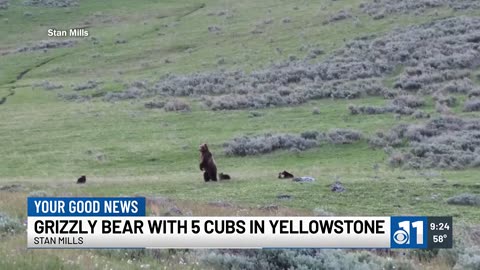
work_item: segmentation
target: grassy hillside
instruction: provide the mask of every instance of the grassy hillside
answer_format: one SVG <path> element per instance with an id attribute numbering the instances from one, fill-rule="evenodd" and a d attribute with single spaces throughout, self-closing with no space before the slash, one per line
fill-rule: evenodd
<path id="1" fill-rule="evenodd" d="M 462 232 L 458 231 L 458 247 L 480 245 L 479 238 L 463 238 L 462 231 L 479 231 L 480 207 L 446 203 L 448 198 L 464 193 L 480 194 L 477 165 L 459 169 L 391 167 L 391 154 L 381 148 L 373 148 L 368 141 L 379 131 L 386 132 L 400 124 L 425 124 L 428 119 L 394 113 L 352 115 L 349 106 L 389 106 L 391 101 L 380 95 L 363 95 L 359 98 L 313 98 L 291 106 L 270 106 L 229 110 L 215 110 L 205 101 L 211 98 L 219 103 L 224 94 L 158 94 L 161 85 L 175 74 L 185 81 L 192 80 L 192 73 L 242 71 L 246 74 L 271 70 L 273 64 L 289 62 L 301 67 L 332 61 L 346 53 L 361 37 L 395 35 L 396 31 L 448 18 L 478 18 L 480 11 L 470 0 L 461 2 L 472 5 L 465 9 L 454 9 L 447 3 L 434 8 L 408 8 L 386 12 L 382 18 L 373 7 L 360 7 L 358 1 L 254 1 L 206 0 L 202 2 L 161 0 L 109 1 L 80 0 L 78 5 L 63 8 L 26 5 L 23 0 L 10 0 L 8 9 L 0 9 L 0 172 L 0 212 L 18 222 L 25 219 L 25 199 L 31 192 L 63 196 L 105 196 L 140 195 L 173 199 L 174 206 L 191 215 L 299 214 L 368 215 L 451 215 Z M 136 255 L 89 251 L 77 254 L 73 252 L 25 251 L 24 232 L 13 235 L 1 235 L 0 254 L 0 268 L 7 269 L 17 264 L 24 268 L 52 269 L 72 266 L 85 269 L 111 267 L 118 270 L 128 258 L 136 258 L 130 266 L 139 268 L 144 265 L 184 268 L 216 268 L 199 258 L 205 254 L 183 253 L 172 256 L 166 253 Z M 290 149 L 252 156 L 233 156 L 225 154 L 224 144 L 236 137 L 266 134 L 300 134 L 306 131 L 328 132 L 336 129 L 351 129 L 362 133 L 362 139 L 350 144 L 323 143 L 305 151 Z M 479 111 L 464 111 L 464 103 L 479 85 L 478 66 L 473 64 L 458 71 L 469 70 L 461 79 L 472 81 L 472 92 L 447 93 L 457 101 L 447 111 L 438 109 L 439 99 L 431 92 L 414 92 L 426 102 L 420 109 L 432 119 L 447 115 L 467 119 L 479 119 Z M 231 182 L 204 183 L 198 167 L 198 145 L 205 142 L 209 144 L 219 168 L 233 177 Z M 400 92 L 394 85 L 405 77 L 410 68 L 406 62 L 378 77 L 382 87 Z M 418 266 L 421 262 L 433 269 L 462 265 L 460 260 L 445 262 L 445 257 L 424 259 L 423 255 L 410 254 L 405 259 Z M 47 37 L 47 28 L 66 29 L 82 26 L 90 32 L 88 37 Z M 187 103 L 191 109 L 184 111 L 148 108 L 147 102 L 167 103 L 174 100 Z M 317 179 L 314 183 L 299 183 L 277 179 L 278 171 L 291 171 L 297 176 L 311 175 Z M 141 91 L 132 98 L 121 100 L 107 99 L 113 94 L 124 95 L 133 88 Z M 328 186 L 339 180 L 348 191 L 342 193 L 333 193 Z M 74 182 L 79 175 L 87 175 L 87 185 L 79 186 Z M 221 201 L 235 208 L 211 207 L 210 203 Z M 292 195 L 291 201 L 277 199 L 282 194 Z M 304 84 L 284 86 L 293 92 Z M 444 82 L 431 86 L 440 89 L 450 82 Z M 242 74 L 246 88 L 251 77 Z M 472 48 L 472 59 L 478 56 L 478 49 Z M 398 150 L 409 145 L 405 138 Z M 149 209 L 156 214 L 163 214 L 162 210 Z M 392 1 L 381 1 L 393 7 Z"/>

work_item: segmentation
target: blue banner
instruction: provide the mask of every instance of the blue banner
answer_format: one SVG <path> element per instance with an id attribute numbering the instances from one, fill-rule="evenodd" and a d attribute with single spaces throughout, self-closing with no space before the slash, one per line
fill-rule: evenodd
<path id="1" fill-rule="evenodd" d="M 145 216 L 146 212 L 146 201 L 144 197 L 60 197 L 27 197 L 28 216 L 111 216 Z"/>
<path id="2" fill-rule="evenodd" d="M 390 235 L 391 248 L 416 248 L 423 249 L 427 248 L 428 241 L 427 243 L 428 230 L 427 229 L 428 223 L 427 217 L 423 216 L 406 216 L 400 217 L 391 217 L 391 237 Z"/>

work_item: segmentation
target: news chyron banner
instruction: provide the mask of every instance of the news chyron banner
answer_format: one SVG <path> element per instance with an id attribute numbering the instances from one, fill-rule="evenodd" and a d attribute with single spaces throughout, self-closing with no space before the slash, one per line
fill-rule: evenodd
<path id="1" fill-rule="evenodd" d="M 170 217 L 146 216 L 146 201 L 144 197 L 60 198 L 31 197 L 27 199 L 28 207 L 28 248 L 421 248 L 452 248 L 452 217 L 427 217 L 423 216 L 393 217 L 192 217 Z"/>

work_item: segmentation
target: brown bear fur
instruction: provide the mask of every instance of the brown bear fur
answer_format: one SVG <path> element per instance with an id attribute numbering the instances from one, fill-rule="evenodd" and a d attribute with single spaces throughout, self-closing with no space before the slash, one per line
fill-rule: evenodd
<path id="1" fill-rule="evenodd" d="M 222 173 L 219 174 L 219 179 L 222 180 L 231 180 L 231 179 L 230 175 Z"/>
<path id="2" fill-rule="evenodd" d="M 77 184 L 82 184 L 86 183 L 86 177 L 87 176 L 83 175 L 77 179 Z"/>
<path id="3" fill-rule="evenodd" d="M 284 172 L 280 172 L 278 176 L 278 178 L 282 179 L 283 178 L 294 178 L 294 175 L 286 171 L 282 171 Z"/>
<path id="4" fill-rule="evenodd" d="M 200 164 L 199 166 L 201 171 L 204 171 L 204 181 L 207 182 L 211 180 L 216 181 L 217 181 L 217 168 L 212 154 L 209 150 L 207 144 L 203 144 L 201 145 L 200 146 Z"/>

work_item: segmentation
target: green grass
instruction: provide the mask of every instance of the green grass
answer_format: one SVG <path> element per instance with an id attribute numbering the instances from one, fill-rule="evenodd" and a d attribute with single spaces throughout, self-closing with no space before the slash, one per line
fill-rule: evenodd
<path id="1" fill-rule="evenodd" d="M 394 126 L 392 114 L 370 116 L 366 117 L 349 115 L 347 108 L 349 103 L 384 103 L 379 97 L 352 101 L 339 100 L 335 101 L 324 100 L 300 107 L 267 109 L 263 117 L 249 118 L 247 111 L 214 112 L 204 110 L 191 113 L 166 113 L 162 111 L 145 109 L 142 102 L 132 104 L 125 102 L 114 104 L 100 102 L 86 103 L 59 103 L 52 107 L 50 101 L 56 97 L 51 93 L 37 90 L 23 89 L 9 99 L 10 106 L 4 106 L 0 124 L 1 129 L 22 136 L 22 141 L 15 136 L 1 136 L 1 140 L 10 146 L 4 150 L 6 154 L 0 159 L 6 166 L 2 175 L 10 177 L 20 176 L 33 177 L 41 175 L 46 177 L 65 176 L 73 176 L 83 173 L 106 176 L 113 175 L 153 175 L 157 173 L 172 173 L 188 171 L 198 162 L 198 145 L 203 142 L 209 142 L 219 162 L 228 170 L 243 170 L 235 165 L 240 159 L 224 157 L 221 145 L 234 137 L 249 134 L 260 134 L 269 132 L 300 133 L 307 130 L 327 131 L 334 128 L 351 128 L 363 131 L 367 134 Z M 289 153 L 279 153 L 266 160 L 271 163 L 279 161 L 278 169 L 291 163 L 299 167 L 304 161 L 310 164 L 317 160 L 308 158 L 303 161 Z M 90 150 L 105 153 L 106 160 L 100 162 L 86 152 Z M 258 165 L 264 157 L 245 159 L 245 167 Z M 374 151 L 353 145 L 346 147 L 360 153 Z M 35 117 L 32 117 L 32 104 L 16 103 L 25 101 L 29 97 L 35 105 Z M 337 160 L 320 150 L 319 158 Z M 321 115 L 312 115 L 313 106 L 320 108 Z M 342 166 L 350 164 L 338 164 Z"/>
<path id="2" fill-rule="evenodd" d="M 135 1 L 119 0 L 113 5 L 108 1 L 80 0 L 80 6 L 65 9 L 24 7 L 21 0 L 14 0 L 7 11 L 0 9 L 0 52 L 11 52 L 0 56 L 0 98 L 12 91 L 16 92 L 0 108 L 0 186 L 9 183 L 22 183 L 29 190 L 48 190 L 52 195 L 85 196 L 108 196 L 131 195 L 165 196 L 181 201 L 205 203 L 220 200 L 247 207 L 275 204 L 300 212 L 310 213 L 317 208 L 339 215 L 452 215 L 457 223 L 480 224 L 479 208 L 448 205 L 446 199 L 459 193 L 470 192 L 478 193 L 478 170 L 449 171 L 445 170 L 423 171 L 392 169 L 387 164 L 387 155 L 381 150 L 370 149 L 365 139 L 352 145 L 324 145 L 298 154 L 286 151 L 251 157 L 226 157 L 221 144 L 237 136 L 269 133 L 298 133 L 309 130 L 327 131 L 334 128 L 350 128 L 362 131 L 367 136 L 401 123 L 421 122 L 405 116 L 396 121 L 393 114 L 350 116 L 347 105 L 383 105 L 386 101 L 380 98 L 365 98 L 357 100 L 329 100 L 313 101 L 301 106 L 263 109 L 264 116 L 251 118 L 248 111 L 213 112 L 205 108 L 195 99 L 187 99 L 192 105 L 193 111 L 189 113 L 174 113 L 146 109 L 143 101 L 106 103 L 98 99 L 85 103 L 65 102 L 57 97 L 57 93 L 72 93 L 72 86 L 90 80 L 102 81 L 100 88 L 83 93 L 121 91 L 126 83 L 138 80 L 156 81 L 167 73 L 184 74 L 222 69 L 255 70 L 286 59 L 292 54 L 302 59 L 308 52 L 299 50 L 304 45 L 325 49 L 324 58 L 353 38 L 371 34 L 381 35 L 397 27 L 418 24 L 459 14 L 446 9 L 428 12 L 422 16 L 396 15 L 376 21 L 358 11 L 358 1 L 304 1 L 300 4 L 289 1 L 257 1 L 207 0 L 203 8 L 198 1 L 148 0 Z M 13 53 L 14 49 L 46 39 L 46 29 L 53 27 L 60 29 L 86 25 L 88 21 L 90 38 L 77 38 L 78 43 L 75 47 L 25 53 Z M 20 266 L 0 260 L 0 268 L 29 268 L 41 264 L 44 268 L 83 267 L 68 261 L 69 252 L 59 254 L 67 261 L 59 261 L 55 253 L 24 253 L 29 256 L 10 255 L 19 260 Z M 232 174 L 232 182 L 204 183 L 198 167 L 198 145 L 205 142 L 209 144 L 221 171 Z M 0 210 L 20 218 L 25 218 L 24 193 L 19 194 L 13 205 L 5 192 L 0 191 Z M 289 170 L 296 175 L 312 175 L 318 180 L 310 184 L 300 184 L 276 178 L 278 171 Z M 358 18 L 324 25 L 323 20 L 342 9 L 349 9 Z M 12 248 L 24 248 L 23 238 L 16 236 L 0 245 L 0 256 L 9 254 Z M 49 91 L 33 86 L 45 80 L 66 86 L 61 90 Z M 346 193 L 332 193 L 328 186 L 338 179 L 348 188 Z M 464 97 L 458 96 L 459 102 L 452 112 L 463 116 L 480 117 L 478 113 L 462 113 Z M 404 67 L 399 67 L 385 82 L 390 87 Z M 428 97 L 424 110 L 435 115 L 434 102 Z M 86 174 L 89 182 L 84 186 L 74 184 L 77 177 Z M 281 194 L 292 194 L 293 200 L 281 201 L 276 198 Z M 223 30 L 218 34 L 208 32 L 208 27 L 215 25 Z M 111 268 L 123 267 L 117 257 L 110 262 Z M 233 17 L 207 15 L 224 10 Z M 261 25 L 262 20 L 274 19 L 273 24 Z M 127 44 L 115 44 L 116 39 L 127 39 Z M 263 33 L 251 34 L 258 24 Z M 94 268 L 95 262 L 89 259 L 87 268 Z M 17 80 L 18 74 L 30 69 L 21 79 Z M 290 17 L 291 23 L 281 23 L 284 17 Z M 33 13 L 33 17 L 24 17 L 24 11 Z M 319 115 L 311 114 L 314 108 L 321 110 Z M 379 164 L 379 171 L 373 171 L 373 164 Z M 98 38 L 99 44 L 92 43 L 91 37 Z M 225 58 L 225 64 L 217 64 L 220 58 Z M 479 16 L 478 10 L 467 14 Z"/>
<path id="3" fill-rule="evenodd" d="M 347 109 L 347 104 L 381 104 L 386 102 L 379 98 L 369 98 L 349 101 L 341 100 L 328 100 L 316 101 L 304 106 L 268 109 L 262 117 L 250 118 L 247 111 L 216 112 L 201 110 L 190 113 L 166 113 L 160 110 L 146 110 L 141 102 L 112 104 L 100 102 L 86 103 L 59 103 L 48 98 L 48 93 L 25 89 L 20 92 L 34 98 L 35 107 L 18 101 L 27 99 L 20 94 L 9 99 L 12 105 L 3 107 L 0 129 L 10 131 L 0 138 L 9 147 L 3 149 L 5 154 L 0 160 L 5 166 L 2 171 L 4 179 L 10 181 L 16 180 L 29 183 L 50 183 L 52 179 L 68 186 L 61 186 L 62 191 L 78 192 L 74 183 L 75 176 L 86 174 L 89 178 L 89 184 L 79 193 L 85 195 L 125 195 L 139 193 L 166 196 L 182 200 L 193 199 L 205 202 L 219 200 L 225 200 L 244 205 L 269 204 L 275 203 L 298 209 L 313 209 L 323 206 L 336 213 L 347 215 L 357 213 L 372 215 L 406 214 L 439 215 L 449 209 L 450 213 L 457 213 L 459 209 L 465 209 L 466 215 L 457 215 L 460 220 L 476 222 L 475 209 L 446 206 L 439 209 L 437 204 L 445 204 L 444 199 L 468 190 L 468 186 L 477 183 L 476 177 L 466 177 L 475 171 L 438 171 L 442 176 L 427 182 L 417 171 L 394 170 L 387 166 L 385 152 L 371 149 L 365 141 L 350 145 L 325 145 L 297 154 L 285 151 L 254 157 L 227 157 L 223 152 L 222 143 L 234 137 L 248 134 L 279 133 L 298 133 L 308 130 L 328 131 L 333 128 L 350 128 L 360 130 L 367 136 L 379 130 L 386 130 L 396 124 L 392 114 L 366 116 L 350 115 Z M 220 170 L 231 174 L 235 179 L 230 183 L 205 185 L 201 180 L 201 174 L 198 170 L 198 144 L 208 142 L 214 154 Z M 277 172 L 286 169 L 298 175 L 314 175 L 318 181 L 313 184 L 297 184 L 276 179 Z M 337 195 L 330 192 L 328 186 L 338 178 L 348 186 L 349 192 Z M 287 202 L 277 201 L 276 196 L 284 193 L 295 195 L 295 199 Z M 452 183 L 464 183 L 467 187 L 457 190 L 451 188 Z M 432 184 L 444 179 L 449 183 L 432 188 Z M 373 165 L 379 163 L 381 168 L 377 174 L 373 169 Z M 442 199 L 430 199 L 432 193 L 438 193 Z M 314 107 L 319 107 L 320 115 L 311 114 Z M 412 122 L 411 117 L 404 117 L 401 122 Z M 398 180 L 401 175 L 407 180 Z M 433 110 L 430 104 L 427 110 Z M 398 194 L 402 186 L 404 191 Z"/>

